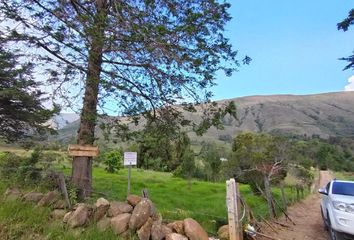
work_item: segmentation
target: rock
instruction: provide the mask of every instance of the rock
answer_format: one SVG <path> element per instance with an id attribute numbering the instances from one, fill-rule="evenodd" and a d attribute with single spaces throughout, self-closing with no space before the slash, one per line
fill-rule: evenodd
<path id="1" fill-rule="evenodd" d="M 166 236 L 169 234 L 173 233 L 172 229 L 169 227 L 165 225 L 162 225 L 162 231 L 165 237 Z"/>
<path id="2" fill-rule="evenodd" d="M 118 234 L 122 234 L 124 232 L 128 230 L 129 225 L 129 221 L 131 218 L 131 214 L 127 213 L 123 213 L 111 219 L 111 226 L 114 233 L 118 235 Z"/>
<path id="3" fill-rule="evenodd" d="M 119 239 L 125 240 L 129 240 L 136 239 L 135 237 L 135 233 L 128 229 L 119 236 Z"/>
<path id="4" fill-rule="evenodd" d="M 106 217 L 103 217 L 102 219 L 97 222 L 97 229 L 100 231 L 105 231 L 109 228 L 111 223 L 111 219 Z"/>
<path id="5" fill-rule="evenodd" d="M 182 221 L 176 221 L 167 225 L 169 227 L 175 232 L 179 234 L 184 235 L 184 222 Z"/>
<path id="6" fill-rule="evenodd" d="M 99 198 L 99 200 L 98 198 L 95 204 L 95 205 L 97 208 L 103 205 L 103 206 L 107 206 L 108 205 L 109 206 L 110 205 L 109 201 L 103 198 Z"/>
<path id="7" fill-rule="evenodd" d="M 77 208 L 73 213 L 68 220 L 68 225 L 72 228 L 74 228 L 86 225 L 88 223 L 89 223 L 92 212 L 92 208 L 90 206 L 83 204 L 82 204 L 77 207 Z"/>
<path id="8" fill-rule="evenodd" d="M 49 206 L 53 204 L 57 201 L 59 200 L 59 193 L 55 191 L 51 191 L 44 195 L 42 199 L 38 202 L 37 206 L 41 207 L 45 206 Z"/>
<path id="9" fill-rule="evenodd" d="M 101 206 L 95 209 L 94 214 L 94 219 L 93 217 L 94 222 L 98 222 L 101 218 L 105 216 L 109 207 L 109 205 L 103 206 L 105 205 L 101 205 Z"/>
<path id="10" fill-rule="evenodd" d="M 198 222 L 191 218 L 188 218 L 184 220 L 184 227 L 185 235 L 191 240 L 207 240 L 209 239 L 207 234 L 205 230 L 202 228 Z"/>
<path id="11" fill-rule="evenodd" d="M 228 240 L 229 238 L 229 226 L 227 225 L 223 225 L 225 226 L 220 227 L 217 233 L 220 240 Z"/>
<path id="12" fill-rule="evenodd" d="M 147 200 L 148 202 L 149 203 L 151 207 L 150 216 L 152 216 L 153 220 L 158 220 L 160 216 L 158 216 L 155 206 L 151 200 L 146 198 L 146 202 Z"/>
<path id="13" fill-rule="evenodd" d="M 4 196 L 5 194 L 5 199 L 8 200 L 17 200 L 21 198 L 21 191 L 17 188 L 9 188 L 5 191 Z"/>
<path id="14" fill-rule="evenodd" d="M 110 203 L 110 206 L 108 210 L 107 215 L 110 217 L 114 217 L 120 214 L 125 213 L 130 213 L 133 211 L 133 207 L 130 204 L 121 202 L 114 201 Z"/>
<path id="15" fill-rule="evenodd" d="M 139 229 L 148 219 L 150 217 L 151 211 L 151 206 L 148 200 L 147 199 L 143 199 L 136 205 L 132 213 L 132 215 L 130 219 L 129 226 L 130 229 L 133 230 Z"/>
<path id="16" fill-rule="evenodd" d="M 63 209 L 67 208 L 67 204 L 64 200 L 60 199 L 58 201 L 53 204 L 53 208 L 56 209 Z"/>
<path id="17" fill-rule="evenodd" d="M 161 240 L 165 237 L 165 233 L 164 235 L 161 219 L 158 220 L 153 222 L 153 224 L 151 230 L 151 239 L 154 240 Z"/>
<path id="18" fill-rule="evenodd" d="M 68 223 L 69 218 L 73 215 L 74 211 L 69 211 L 71 212 L 67 212 L 64 216 L 63 219 L 63 223 Z"/>
<path id="19" fill-rule="evenodd" d="M 66 215 L 66 211 L 62 209 L 55 209 L 51 212 L 50 216 L 55 219 L 61 219 Z"/>
<path id="20" fill-rule="evenodd" d="M 35 192 L 28 192 L 30 193 L 26 193 L 23 197 L 23 200 L 27 202 L 37 203 L 42 199 L 44 195 L 43 193 Z"/>
<path id="21" fill-rule="evenodd" d="M 149 240 L 150 238 L 151 233 L 151 229 L 153 222 L 152 218 L 148 218 L 148 220 L 146 222 L 137 232 L 139 240 Z"/>
<path id="22" fill-rule="evenodd" d="M 168 234 L 166 237 L 166 240 L 188 240 L 188 238 L 183 235 L 176 233 L 170 233 L 172 234 Z"/>
<path id="23" fill-rule="evenodd" d="M 127 198 L 128 203 L 134 207 L 142 200 L 142 197 L 135 195 L 129 195 Z"/>

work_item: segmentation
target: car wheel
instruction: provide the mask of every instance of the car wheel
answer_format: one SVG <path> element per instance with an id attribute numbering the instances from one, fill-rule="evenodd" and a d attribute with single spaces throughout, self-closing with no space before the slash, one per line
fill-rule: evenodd
<path id="1" fill-rule="evenodd" d="M 329 224 L 328 228 L 329 228 L 330 239 L 333 240 L 343 240 L 343 239 L 340 233 L 336 231 L 332 228 L 330 220 L 328 215 L 327 214 L 327 219 Z"/>
<path id="2" fill-rule="evenodd" d="M 328 221 L 329 220 L 325 220 L 327 219 L 325 218 L 322 210 L 322 207 L 320 207 L 321 214 L 324 224 L 324 228 L 327 232 L 329 230 Z"/>

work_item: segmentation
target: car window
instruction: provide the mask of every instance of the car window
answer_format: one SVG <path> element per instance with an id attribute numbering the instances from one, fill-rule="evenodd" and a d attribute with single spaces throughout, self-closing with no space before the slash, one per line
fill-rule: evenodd
<path id="1" fill-rule="evenodd" d="M 332 189 L 332 194 L 334 194 L 345 195 L 354 196 L 354 183 L 342 182 L 333 182 Z"/>

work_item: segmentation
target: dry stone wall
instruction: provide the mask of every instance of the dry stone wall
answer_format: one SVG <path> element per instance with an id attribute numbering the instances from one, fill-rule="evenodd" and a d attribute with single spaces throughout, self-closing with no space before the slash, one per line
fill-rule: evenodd
<path id="1" fill-rule="evenodd" d="M 62 222 L 71 228 L 85 227 L 91 224 L 95 224 L 99 230 L 104 231 L 111 229 L 115 234 L 121 238 L 135 236 L 140 240 L 209 240 L 208 234 L 201 226 L 198 222 L 190 218 L 165 224 L 162 218 L 158 213 L 152 201 L 149 199 L 134 195 L 129 195 L 125 202 L 109 201 L 103 198 L 99 198 L 94 205 L 84 203 L 80 203 L 68 210 L 65 201 L 62 200 L 59 193 L 55 191 L 49 192 L 45 194 L 33 192 L 22 194 L 18 188 L 8 189 L 5 193 L 5 198 L 9 200 L 16 200 L 20 199 L 24 201 L 34 203 L 38 207 L 46 206 L 53 209 L 51 216 L 54 219 L 62 219 Z"/>

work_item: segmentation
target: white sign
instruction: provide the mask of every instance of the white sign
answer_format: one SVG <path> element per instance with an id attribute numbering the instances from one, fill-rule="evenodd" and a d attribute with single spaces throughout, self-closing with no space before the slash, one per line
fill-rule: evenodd
<path id="1" fill-rule="evenodd" d="M 124 152 L 124 166 L 130 166 L 137 165 L 137 152 Z"/>

